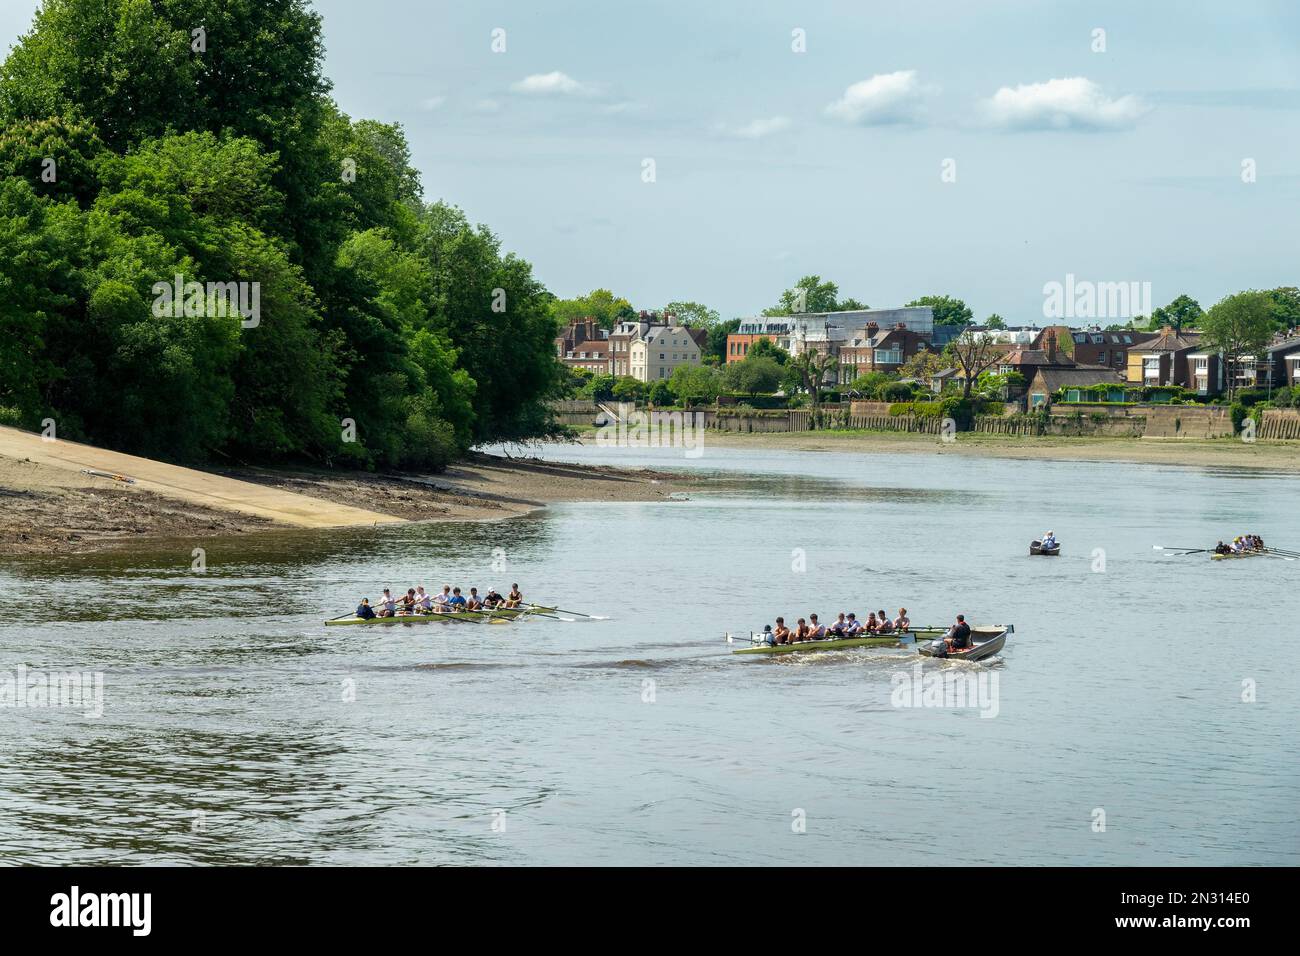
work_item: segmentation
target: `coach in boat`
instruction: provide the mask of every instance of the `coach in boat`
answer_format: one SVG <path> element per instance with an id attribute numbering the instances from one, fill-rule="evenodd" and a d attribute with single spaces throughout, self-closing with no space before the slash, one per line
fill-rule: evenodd
<path id="1" fill-rule="evenodd" d="M 958 613 L 955 623 L 939 641 L 934 642 L 932 656 L 943 657 L 954 651 L 963 651 L 971 648 L 971 629 L 965 620 L 964 615 Z"/>

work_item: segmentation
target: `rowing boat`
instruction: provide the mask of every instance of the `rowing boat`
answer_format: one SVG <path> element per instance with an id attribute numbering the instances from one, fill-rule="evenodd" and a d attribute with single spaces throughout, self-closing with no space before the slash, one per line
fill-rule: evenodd
<path id="1" fill-rule="evenodd" d="M 865 637 L 845 638 L 835 638 L 774 645 L 758 643 L 764 636 L 754 632 L 750 633 L 749 640 L 754 646 L 733 650 L 732 654 L 756 654 L 775 655 L 802 652 L 830 651 L 860 647 L 877 647 L 896 646 L 916 640 L 920 636 L 935 636 L 942 633 L 942 629 L 925 629 L 900 632 L 889 635 L 874 635 Z M 727 634 L 729 643 L 737 639 L 733 635 Z"/>
<path id="2" fill-rule="evenodd" d="M 425 624 L 435 622 L 447 623 L 455 620 L 468 621 L 476 621 L 513 620 L 524 615 L 548 613 L 554 609 L 539 607 L 526 608 L 497 608 L 489 610 L 452 612 L 421 614 L 401 614 L 391 617 L 358 618 L 354 616 L 324 621 L 326 626 L 364 625 Z"/>
<path id="3" fill-rule="evenodd" d="M 972 628 L 971 635 L 972 646 L 964 650 L 949 650 L 941 659 L 972 661 L 989 657 L 1001 651 L 1005 644 L 1007 635 L 1015 630 L 1013 625 L 996 625 Z M 933 643 L 917 648 L 921 655 L 935 657 Z"/>
<path id="4" fill-rule="evenodd" d="M 1220 554 L 1218 553 L 1211 553 L 1211 560 L 1219 560 L 1245 558 L 1266 555 L 1269 553 L 1267 549 L 1241 551 Z"/>
<path id="5" fill-rule="evenodd" d="M 1040 540 L 1033 540 L 1030 546 L 1030 555 L 1047 556 L 1059 556 L 1061 548 L 1059 543 L 1053 547 L 1044 549 Z"/>

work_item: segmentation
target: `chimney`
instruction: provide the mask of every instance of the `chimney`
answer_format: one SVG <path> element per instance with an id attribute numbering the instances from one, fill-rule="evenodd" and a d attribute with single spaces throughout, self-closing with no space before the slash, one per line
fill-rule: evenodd
<path id="1" fill-rule="evenodd" d="M 1055 330 L 1049 328 L 1046 334 L 1046 358 L 1049 363 L 1055 363 L 1057 355 L 1057 339 Z"/>
<path id="2" fill-rule="evenodd" d="M 872 321 L 866 325 L 866 330 L 868 338 L 874 338 L 879 330 L 878 322 Z"/>
<path id="3" fill-rule="evenodd" d="M 585 321 L 585 338 L 588 340 L 594 340 L 596 336 L 595 329 L 595 320 L 591 318 L 587 318 Z"/>

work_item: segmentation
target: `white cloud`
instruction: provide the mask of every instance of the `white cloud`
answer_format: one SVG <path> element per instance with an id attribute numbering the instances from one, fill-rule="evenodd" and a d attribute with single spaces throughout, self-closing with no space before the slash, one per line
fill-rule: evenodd
<path id="1" fill-rule="evenodd" d="M 1130 127 L 1150 108 L 1136 96 L 1108 97 L 1097 84 L 1083 77 L 1072 77 L 1002 88 L 982 103 L 982 110 L 987 120 L 994 126 L 1016 130 L 1104 130 Z"/>
<path id="2" fill-rule="evenodd" d="M 724 126 L 720 128 L 725 134 L 748 139 L 759 139 L 782 131 L 790 127 L 791 123 L 788 117 L 780 116 L 755 119 L 744 125 L 737 127 Z"/>
<path id="3" fill-rule="evenodd" d="M 421 102 L 422 109 L 429 111 L 435 110 L 444 105 L 446 98 L 440 95 L 427 98 Z"/>
<path id="4" fill-rule="evenodd" d="M 580 82 L 560 71 L 555 71 L 544 74 L 533 74 L 511 85 L 512 92 L 530 95 L 590 95 L 596 92 L 594 87 Z"/>
<path id="5" fill-rule="evenodd" d="M 904 70 L 886 74 L 878 74 L 847 87 L 842 96 L 824 109 L 827 115 L 851 124 L 866 125 L 880 125 L 913 122 L 920 118 L 926 97 L 933 93 L 935 89 L 921 84 L 916 70 Z"/>

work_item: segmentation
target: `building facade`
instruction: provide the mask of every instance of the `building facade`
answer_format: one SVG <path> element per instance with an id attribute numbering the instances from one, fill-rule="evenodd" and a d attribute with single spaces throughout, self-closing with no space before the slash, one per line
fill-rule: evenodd
<path id="1" fill-rule="evenodd" d="M 630 342 L 628 350 L 629 374 L 644 383 L 668 380 L 678 366 L 698 366 L 701 362 L 701 350 L 695 338 L 688 329 L 678 326 L 651 326 L 644 335 Z"/>

